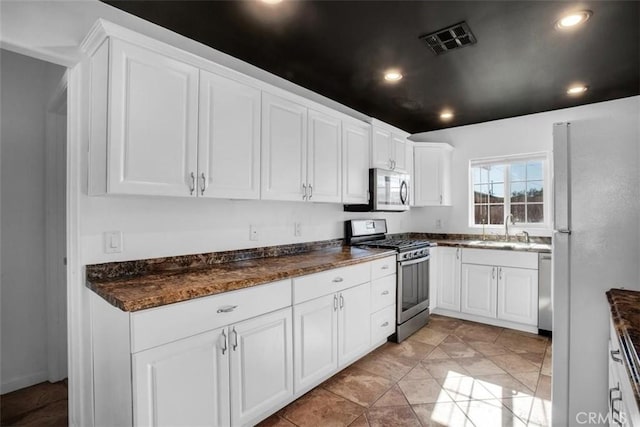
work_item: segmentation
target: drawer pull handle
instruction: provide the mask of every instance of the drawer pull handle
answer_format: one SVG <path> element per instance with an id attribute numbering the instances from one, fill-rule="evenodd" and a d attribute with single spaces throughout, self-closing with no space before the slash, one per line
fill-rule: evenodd
<path id="1" fill-rule="evenodd" d="M 388 321 L 384 322 L 381 326 L 381 327 L 385 327 L 389 325 L 389 322 Z"/>
<path id="2" fill-rule="evenodd" d="M 235 352 L 238 346 L 238 334 L 234 327 L 232 330 L 232 332 L 234 335 L 234 342 L 232 348 Z"/>
<path id="3" fill-rule="evenodd" d="M 383 270 L 385 270 L 389 269 L 389 265 L 384 265 L 380 268 Z"/>
<path id="4" fill-rule="evenodd" d="M 616 357 L 620 354 L 620 350 L 611 350 L 610 352 L 612 360 L 614 361 L 622 364 L 623 362 L 622 358 Z"/>
<path id="5" fill-rule="evenodd" d="M 337 311 L 338 307 L 338 299 L 337 295 L 334 295 L 334 311 Z"/>
<path id="6" fill-rule="evenodd" d="M 217 313 L 228 313 L 233 311 L 239 306 L 235 305 L 233 306 L 226 306 L 222 307 L 217 310 Z"/>
<path id="7" fill-rule="evenodd" d="M 340 294 L 339 299 L 339 305 L 340 309 L 343 309 L 344 305 L 344 299 L 342 294 Z"/>
<path id="8" fill-rule="evenodd" d="M 341 277 L 337 277 L 333 279 L 334 284 L 335 283 L 338 283 L 343 282 L 344 279 Z"/>
<path id="9" fill-rule="evenodd" d="M 381 295 L 387 295 L 390 293 L 388 292 L 390 291 L 386 290 L 382 292 Z"/>

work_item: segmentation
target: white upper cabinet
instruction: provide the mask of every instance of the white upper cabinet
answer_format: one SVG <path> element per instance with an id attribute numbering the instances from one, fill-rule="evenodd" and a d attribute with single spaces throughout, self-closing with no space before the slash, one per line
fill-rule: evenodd
<path id="1" fill-rule="evenodd" d="M 445 143 L 416 143 L 414 147 L 414 206 L 446 206 L 451 205 L 451 169 L 452 153 L 453 147 Z"/>
<path id="2" fill-rule="evenodd" d="M 277 200 L 299 201 L 307 197 L 305 192 L 307 172 L 306 156 L 307 144 L 307 107 L 286 99 L 264 92 L 262 98 L 262 184 L 261 195 L 262 199 Z"/>
<path id="3" fill-rule="evenodd" d="M 342 137 L 343 163 L 343 187 L 342 198 L 344 203 L 363 204 L 368 203 L 369 197 L 369 162 L 370 132 L 371 126 L 365 123 L 356 121 L 343 121 Z"/>
<path id="4" fill-rule="evenodd" d="M 307 186 L 307 200 L 319 202 L 329 202 L 340 203 L 342 199 L 342 148 L 341 119 L 310 109 L 308 113 Z"/>
<path id="5" fill-rule="evenodd" d="M 373 120 L 372 130 L 371 153 L 371 167 L 393 170 L 400 172 L 409 172 L 409 165 L 407 162 L 407 155 L 406 151 L 408 134 L 402 131 L 398 130 L 377 120 Z"/>
<path id="6" fill-rule="evenodd" d="M 197 170 L 198 68 L 118 39 L 110 39 L 110 53 L 106 42 L 97 53 L 96 64 L 101 68 L 93 70 L 92 77 L 92 103 L 99 103 L 107 106 L 105 113 L 92 117 L 92 136 L 102 139 L 95 148 L 102 146 L 104 152 L 93 153 L 106 165 L 106 171 L 93 170 L 105 174 L 100 180 L 106 179 L 106 183 L 97 191 L 118 194 L 195 196 L 195 183 Z M 101 106 L 95 113 L 101 113 L 105 106 Z"/>
<path id="7" fill-rule="evenodd" d="M 260 198 L 260 141 L 261 93 L 259 89 L 201 70 L 200 75 L 198 166 L 197 189 L 201 197 L 256 199 Z"/>

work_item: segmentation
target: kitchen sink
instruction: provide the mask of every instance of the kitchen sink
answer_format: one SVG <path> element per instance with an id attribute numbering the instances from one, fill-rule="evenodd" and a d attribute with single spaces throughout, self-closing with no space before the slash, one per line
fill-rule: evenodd
<path id="1" fill-rule="evenodd" d="M 516 242 L 500 241 L 489 241 L 475 240 L 467 242 L 467 245 L 472 247 L 485 248 L 508 249 L 533 250 L 546 248 L 548 246 L 543 244 L 535 243 Z"/>

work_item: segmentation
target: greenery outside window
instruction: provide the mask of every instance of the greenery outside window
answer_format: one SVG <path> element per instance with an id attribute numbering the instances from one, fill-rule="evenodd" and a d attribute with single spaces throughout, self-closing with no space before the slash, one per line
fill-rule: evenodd
<path id="1" fill-rule="evenodd" d="M 550 228 L 550 177 L 547 153 L 534 154 L 485 159 L 470 160 L 470 199 L 469 222 L 471 227 L 484 226 L 503 226 L 506 216 L 511 214 L 514 222 L 520 227 L 527 228 Z"/>

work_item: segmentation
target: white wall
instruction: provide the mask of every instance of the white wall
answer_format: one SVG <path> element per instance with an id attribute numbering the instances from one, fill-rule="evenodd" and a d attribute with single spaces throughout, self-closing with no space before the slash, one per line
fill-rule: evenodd
<path id="1" fill-rule="evenodd" d="M 46 294 L 44 273 L 45 265 L 44 241 L 45 237 L 45 112 L 49 97 L 64 71 L 61 67 L 3 50 L 0 54 L 1 115 L 1 231 L 0 251 L 2 268 L 0 285 L 1 305 L 1 367 L 2 393 L 43 381 L 47 378 Z"/>
<path id="2" fill-rule="evenodd" d="M 452 169 L 452 177 L 453 207 L 434 207 L 418 208 L 413 211 L 413 219 L 417 231 L 480 234 L 482 229 L 470 228 L 468 224 L 468 174 L 469 160 L 477 158 L 537 152 L 552 152 L 552 123 L 599 118 L 616 117 L 622 114 L 637 111 L 638 96 L 627 98 L 512 118 L 412 135 L 411 139 L 418 141 L 447 142 L 454 146 Z M 532 235 L 551 235 L 551 230 L 529 229 Z M 439 218 L 442 222 L 442 229 L 436 229 L 435 224 Z"/>

